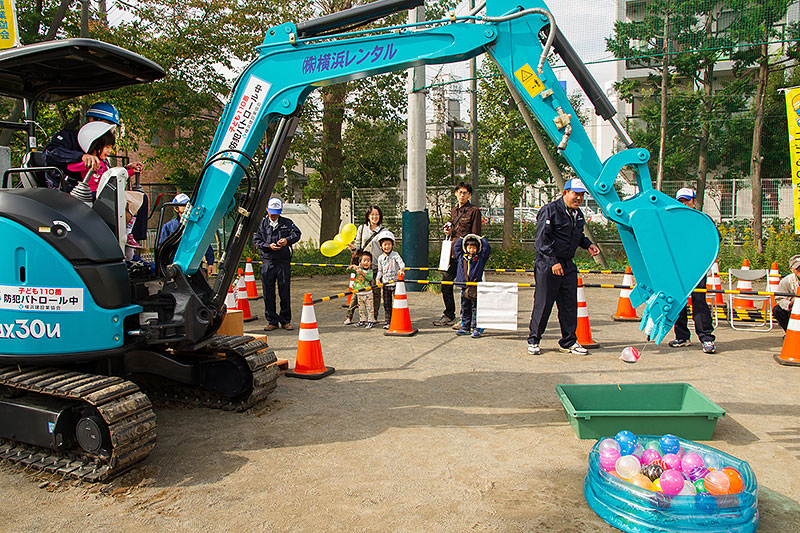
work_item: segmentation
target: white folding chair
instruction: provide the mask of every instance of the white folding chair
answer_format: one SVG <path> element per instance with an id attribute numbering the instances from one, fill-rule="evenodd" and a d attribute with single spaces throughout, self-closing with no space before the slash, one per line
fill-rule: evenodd
<path id="1" fill-rule="evenodd" d="M 730 326 L 736 330 L 765 331 L 771 331 L 773 325 L 771 304 L 770 306 L 771 298 L 769 295 L 756 295 L 728 294 L 728 305 Z M 736 326 L 736 309 L 734 309 L 734 300 L 743 300 L 752 302 L 756 309 L 763 305 L 766 309 L 763 321 L 757 320 L 739 320 L 739 327 Z M 752 270 L 730 269 L 728 278 L 729 290 L 734 290 L 734 279 L 753 282 L 763 278 L 766 280 L 768 273 L 766 269 Z M 753 288 L 754 291 L 758 289 Z"/>

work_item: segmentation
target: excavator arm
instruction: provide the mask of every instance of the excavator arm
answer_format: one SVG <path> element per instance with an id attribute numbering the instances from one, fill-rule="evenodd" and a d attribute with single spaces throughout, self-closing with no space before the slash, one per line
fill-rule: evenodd
<path id="1" fill-rule="evenodd" d="M 233 237 L 221 261 L 222 271 L 216 284 L 214 306 L 220 308 L 247 238 L 257 227 L 294 133 L 304 101 L 316 88 L 416 66 L 462 61 L 487 52 L 556 145 L 609 219 L 615 221 L 638 284 L 631 296 L 634 306 L 646 302 L 641 328 L 659 343 L 670 329 L 691 292 L 713 262 L 719 247 L 716 228 L 708 217 L 653 189 L 648 169 L 649 152 L 634 145 L 614 116 L 616 112 L 560 31 L 543 1 L 487 0 L 485 16 L 450 17 L 442 20 L 373 30 L 337 33 L 387 14 L 420 5 L 420 0 L 385 0 L 298 25 L 289 22 L 269 29 L 256 59 L 246 68 L 234 85 L 190 204 L 182 221 L 182 234 L 176 237 L 172 275 L 193 275 L 217 227 L 231 205 L 242 178 L 257 182 L 241 206 Z M 551 51 L 558 54 L 586 92 L 598 115 L 611 122 L 627 148 L 602 162 L 547 61 Z M 622 168 L 631 169 L 637 178 L 638 194 L 621 200 L 613 185 Z M 270 123 L 278 124 L 257 179 L 252 176 L 253 158 Z"/>

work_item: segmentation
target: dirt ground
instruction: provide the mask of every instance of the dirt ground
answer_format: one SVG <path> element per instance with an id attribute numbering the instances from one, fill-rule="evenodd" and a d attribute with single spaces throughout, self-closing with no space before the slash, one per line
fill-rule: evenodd
<path id="1" fill-rule="evenodd" d="M 158 409 L 158 442 L 155 451 L 139 467 L 107 484 L 90 485 L 25 471 L 14 465 L 0 465 L 0 531 L 22 531 L 284 531 L 613 531 L 586 505 L 582 490 L 587 454 L 594 441 L 576 439 L 553 387 L 568 383 L 689 382 L 726 410 L 709 444 L 748 461 L 759 479 L 760 532 L 800 532 L 800 368 L 778 366 L 771 357 L 781 348 L 781 332 L 759 333 L 733 331 L 724 321 L 717 329 L 719 354 L 705 356 L 697 344 L 684 350 L 648 345 L 639 364 L 620 367 L 617 357 L 625 345 L 645 345 L 636 323 L 611 322 L 619 291 L 586 289 L 593 337 L 603 345 L 586 357 L 558 353 L 555 320 L 543 340 L 544 355 L 526 356 L 526 338 L 533 291 L 520 289 L 519 329 L 515 332 L 488 331 L 484 338 L 457 337 L 450 328 L 434 328 L 430 322 L 441 315 L 441 296 L 427 292 L 409 294 L 411 317 L 420 334 L 410 338 L 384 336 L 381 329 L 365 330 L 343 325 L 342 299 L 315 305 L 326 364 L 337 368 L 334 375 L 315 382 L 281 377 L 269 401 L 243 414 L 200 409 Z M 347 285 L 342 276 L 293 279 L 294 326 L 298 326 L 303 292 L 311 291 L 315 298 L 339 292 Z M 277 331 L 268 338 L 271 346 L 293 366 L 298 333 Z M 246 330 L 259 333 L 264 325 L 262 302 L 252 302 L 257 321 L 246 324 Z M 489 279 L 530 281 L 524 277 L 494 276 Z M 586 281 L 621 282 L 617 279 L 596 276 Z"/>

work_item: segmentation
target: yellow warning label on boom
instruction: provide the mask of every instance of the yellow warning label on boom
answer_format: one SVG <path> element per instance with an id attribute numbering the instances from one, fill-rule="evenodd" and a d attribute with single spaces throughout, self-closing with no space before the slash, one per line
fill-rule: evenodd
<path id="1" fill-rule="evenodd" d="M 532 98 L 534 97 L 544 90 L 545 86 L 543 83 L 535 73 L 533 68 L 527 63 L 525 65 L 515 72 L 515 75 Z"/>

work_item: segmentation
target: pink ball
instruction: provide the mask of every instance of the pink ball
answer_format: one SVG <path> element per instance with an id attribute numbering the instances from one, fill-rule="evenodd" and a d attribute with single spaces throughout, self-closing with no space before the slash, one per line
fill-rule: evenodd
<path id="1" fill-rule="evenodd" d="M 689 473 L 695 468 L 704 466 L 704 461 L 702 457 L 698 454 L 694 453 L 687 453 L 682 457 L 681 462 L 681 468 L 682 472 Z"/>
<path id="2" fill-rule="evenodd" d="M 678 495 L 684 487 L 684 476 L 679 472 L 673 469 L 664 471 L 660 477 L 660 485 L 664 494 L 671 495 Z"/>
<path id="3" fill-rule="evenodd" d="M 660 454 L 657 450 L 651 449 L 645 449 L 643 453 L 641 458 L 642 464 L 646 465 L 651 463 L 661 458 Z"/>
<path id="4" fill-rule="evenodd" d="M 674 470 L 681 471 L 681 459 L 677 454 L 669 453 L 663 456 L 662 459 L 666 465 L 668 470 L 670 469 Z"/>
<path id="5" fill-rule="evenodd" d="M 616 462 L 620 457 L 620 450 L 613 448 L 606 448 L 600 452 L 600 463 L 602 468 L 606 471 L 611 471 L 615 470 L 615 466 Z"/>

